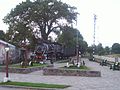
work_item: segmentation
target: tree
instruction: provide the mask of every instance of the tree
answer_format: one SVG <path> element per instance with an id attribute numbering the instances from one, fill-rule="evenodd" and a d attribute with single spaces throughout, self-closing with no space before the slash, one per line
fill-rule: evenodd
<path id="1" fill-rule="evenodd" d="M 1 29 L 0 31 L 0 38 L 1 40 L 5 40 L 5 34 Z"/>
<path id="2" fill-rule="evenodd" d="M 112 46 L 112 52 L 116 54 L 120 54 L 120 44 L 118 43 L 114 43 Z"/>
<path id="3" fill-rule="evenodd" d="M 63 44 L 68 47 L 76 47 L 76 42 L 77 44 L 76 40 L 77 42 L 77 34 L 78 32 L 78 36 L 82 41 L 83 39 L 83 38 L 79 31 L 78 30 L 71 27 L 66 26 L 62 31 L 62 32 L 58 37 L 58 42 Z"/>
<path id="4" fill-rule="evenodd" d="M 83 40 L 84 41 L 79 42 L 80 46 L 80 48 L 81 54 L 85 54 L 87 50 L 88 46 L 87 42 Z"/>
<path id="5" fill-rule="evenodd" d="M 98 54 L 99 55 L 103 55 L 104 51 L 103 47 L 101 43 L 99 43 L 96 47 L 96 51 Z"/>
<path id="6" fill-rule="evenodd" d="M 71 27 L 66 26 L 62 32 L 58 37 L 58 42 L 63 44 L 65 46 L 69 48 L 76 48 L 77 42 L 77 37 L 78 39 L 79 50 L 80 50 L 82 54 L 85 52 L 88 45 L 86 44 L 88 43 L 83 40 L 83 36 L 80 34 L 79 30 L 75 29 Z"/>
<path id="7" fill-rule="evenodd" d="M 7 24 L 9 24 L 9 30 L 8 34 L 10 34 L 9 36 L 16 38 L 18 40 L 14 39 L 17 43 L 19 40 L 26 39 L 30 39 L 34 34 L 35 38 L 42 38 L 43 40 L 47 40 L 51 32 L 59 31 L 60 29 L 66 25 L 71 25 L 75 20 L 76 22 L 77 14 L 79 13 L 75 12 L 75 10 L 76 8 L 69 5 L 60 1 L 54 0 L 37 0 L 33 1 L 27 0 L 26 1 L 21 3 L 18 5 L 13 9 L 11 11 L 6 17 L 5 15 L 4 22 Z M 62 22 L 64 21 L 65 23 Z M 23 35 L 25 36 L 22 36 Z"/>
<path id="8" fill-rule="evenodd" d="M 87 48 L 87 52 L 90 54 L 94 53 L 93 52 L 93 48 L 94 47 L 90 46 Z"/>
<path id="9" fill-rule="evenodd" d="M 109 47 L 107 46 L 103 49 L 105 49 L 105 54 L 107 55 L 111 54 L 109 53 L 111 52 Z"/>
<path id="10" fill-rule="evenodd" d="M 105 53 L 105 51 L 101 43 L 99 43 L 96 47 L 95 53 L 99 55 L 104 55 Z"/>

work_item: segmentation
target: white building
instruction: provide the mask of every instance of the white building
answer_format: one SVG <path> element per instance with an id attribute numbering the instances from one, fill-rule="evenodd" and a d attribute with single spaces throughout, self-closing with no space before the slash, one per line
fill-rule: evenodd
<path id="1" fill-rule="evenodd" d="M 6 54 L 5 47 L 7 43 L 10 48 L 9 57 L 9 59 L 10 59 L 14 58 L 15 48 L 15 46 L 6 42 L 2 40 L 0 40 L 0 64 L 3 64 L 5 62 Z"/>

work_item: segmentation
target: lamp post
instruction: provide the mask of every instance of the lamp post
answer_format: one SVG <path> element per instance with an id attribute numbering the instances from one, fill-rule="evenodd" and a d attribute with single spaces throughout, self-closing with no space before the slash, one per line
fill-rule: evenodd
<path id="1" fill-rule="evenodd" d="M 8 66 L 9 54 L 8 56 L 9 52 L 9 45 L 7 43 L 5 47 L 6 55 L 6 77 L 4 77 L 4 82 L 8 82 L 9 80 L 8 70 Z"/>

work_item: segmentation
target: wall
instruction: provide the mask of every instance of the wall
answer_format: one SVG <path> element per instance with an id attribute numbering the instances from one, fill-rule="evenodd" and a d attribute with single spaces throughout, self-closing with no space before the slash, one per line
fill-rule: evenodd
<path id="1" fill-rule="evenodd" d="M 89 71 L 77 70 L 66 69 L 62 69 L 48 68 L 44 68 L 43 70 L 43 74 L 46 75 L 51 75 L 64 76 L 77 76 L 90 77 L 101 77 L 101 72 L 99 71 L 91 71 L 87 70 Z"/>
<path id="2" fill-rule="evenodd" d="M 9 71 L 8 69 L 9 73 L 21 73 L 25 74 L 30 73 L 34 71 L 37 71 L 43 69 L 43 67 L 38 67 L 26 68 L 17 68 L 9 67 Z M 5 67 L 0 67 L 0 72 L 5 72 L 6 71 Z"/>

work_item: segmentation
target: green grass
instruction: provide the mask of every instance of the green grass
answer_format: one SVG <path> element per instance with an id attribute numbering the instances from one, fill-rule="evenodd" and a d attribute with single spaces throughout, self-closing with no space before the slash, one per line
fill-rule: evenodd
<path id="1" fill-rule="evenodd" d="M 0 84 L 1 85 L 8 85 L 21 86 L 31 87 L 42 88 L 54 88 L 63 89 L 71 86 L 67 85 L 64 85 L 52 84 L 39 83 L 35 83 L 25 82 L 3 82 L 1 83 Z"/>
<path id="2" fill-rule="evenodd" d="M 75 69 L 86 70 L 90 70 L 90 68 L 86 66 L 82 66 L 78 67 L 76 65 L 72 65 L 68 67 L 65 66 L 64 68 L 69 69 Z"/>
<path id="3" fill-rule="evenodd" d="M 34 63 L 33 62 L 33 66 L 27 66 L 27 68 L 34 67 L 44 67 L 49 65 L 46 64 Z M 20 68 L 23 67 L 19 64 L 14 64 L 9 66 L 12 67 Z"/>

